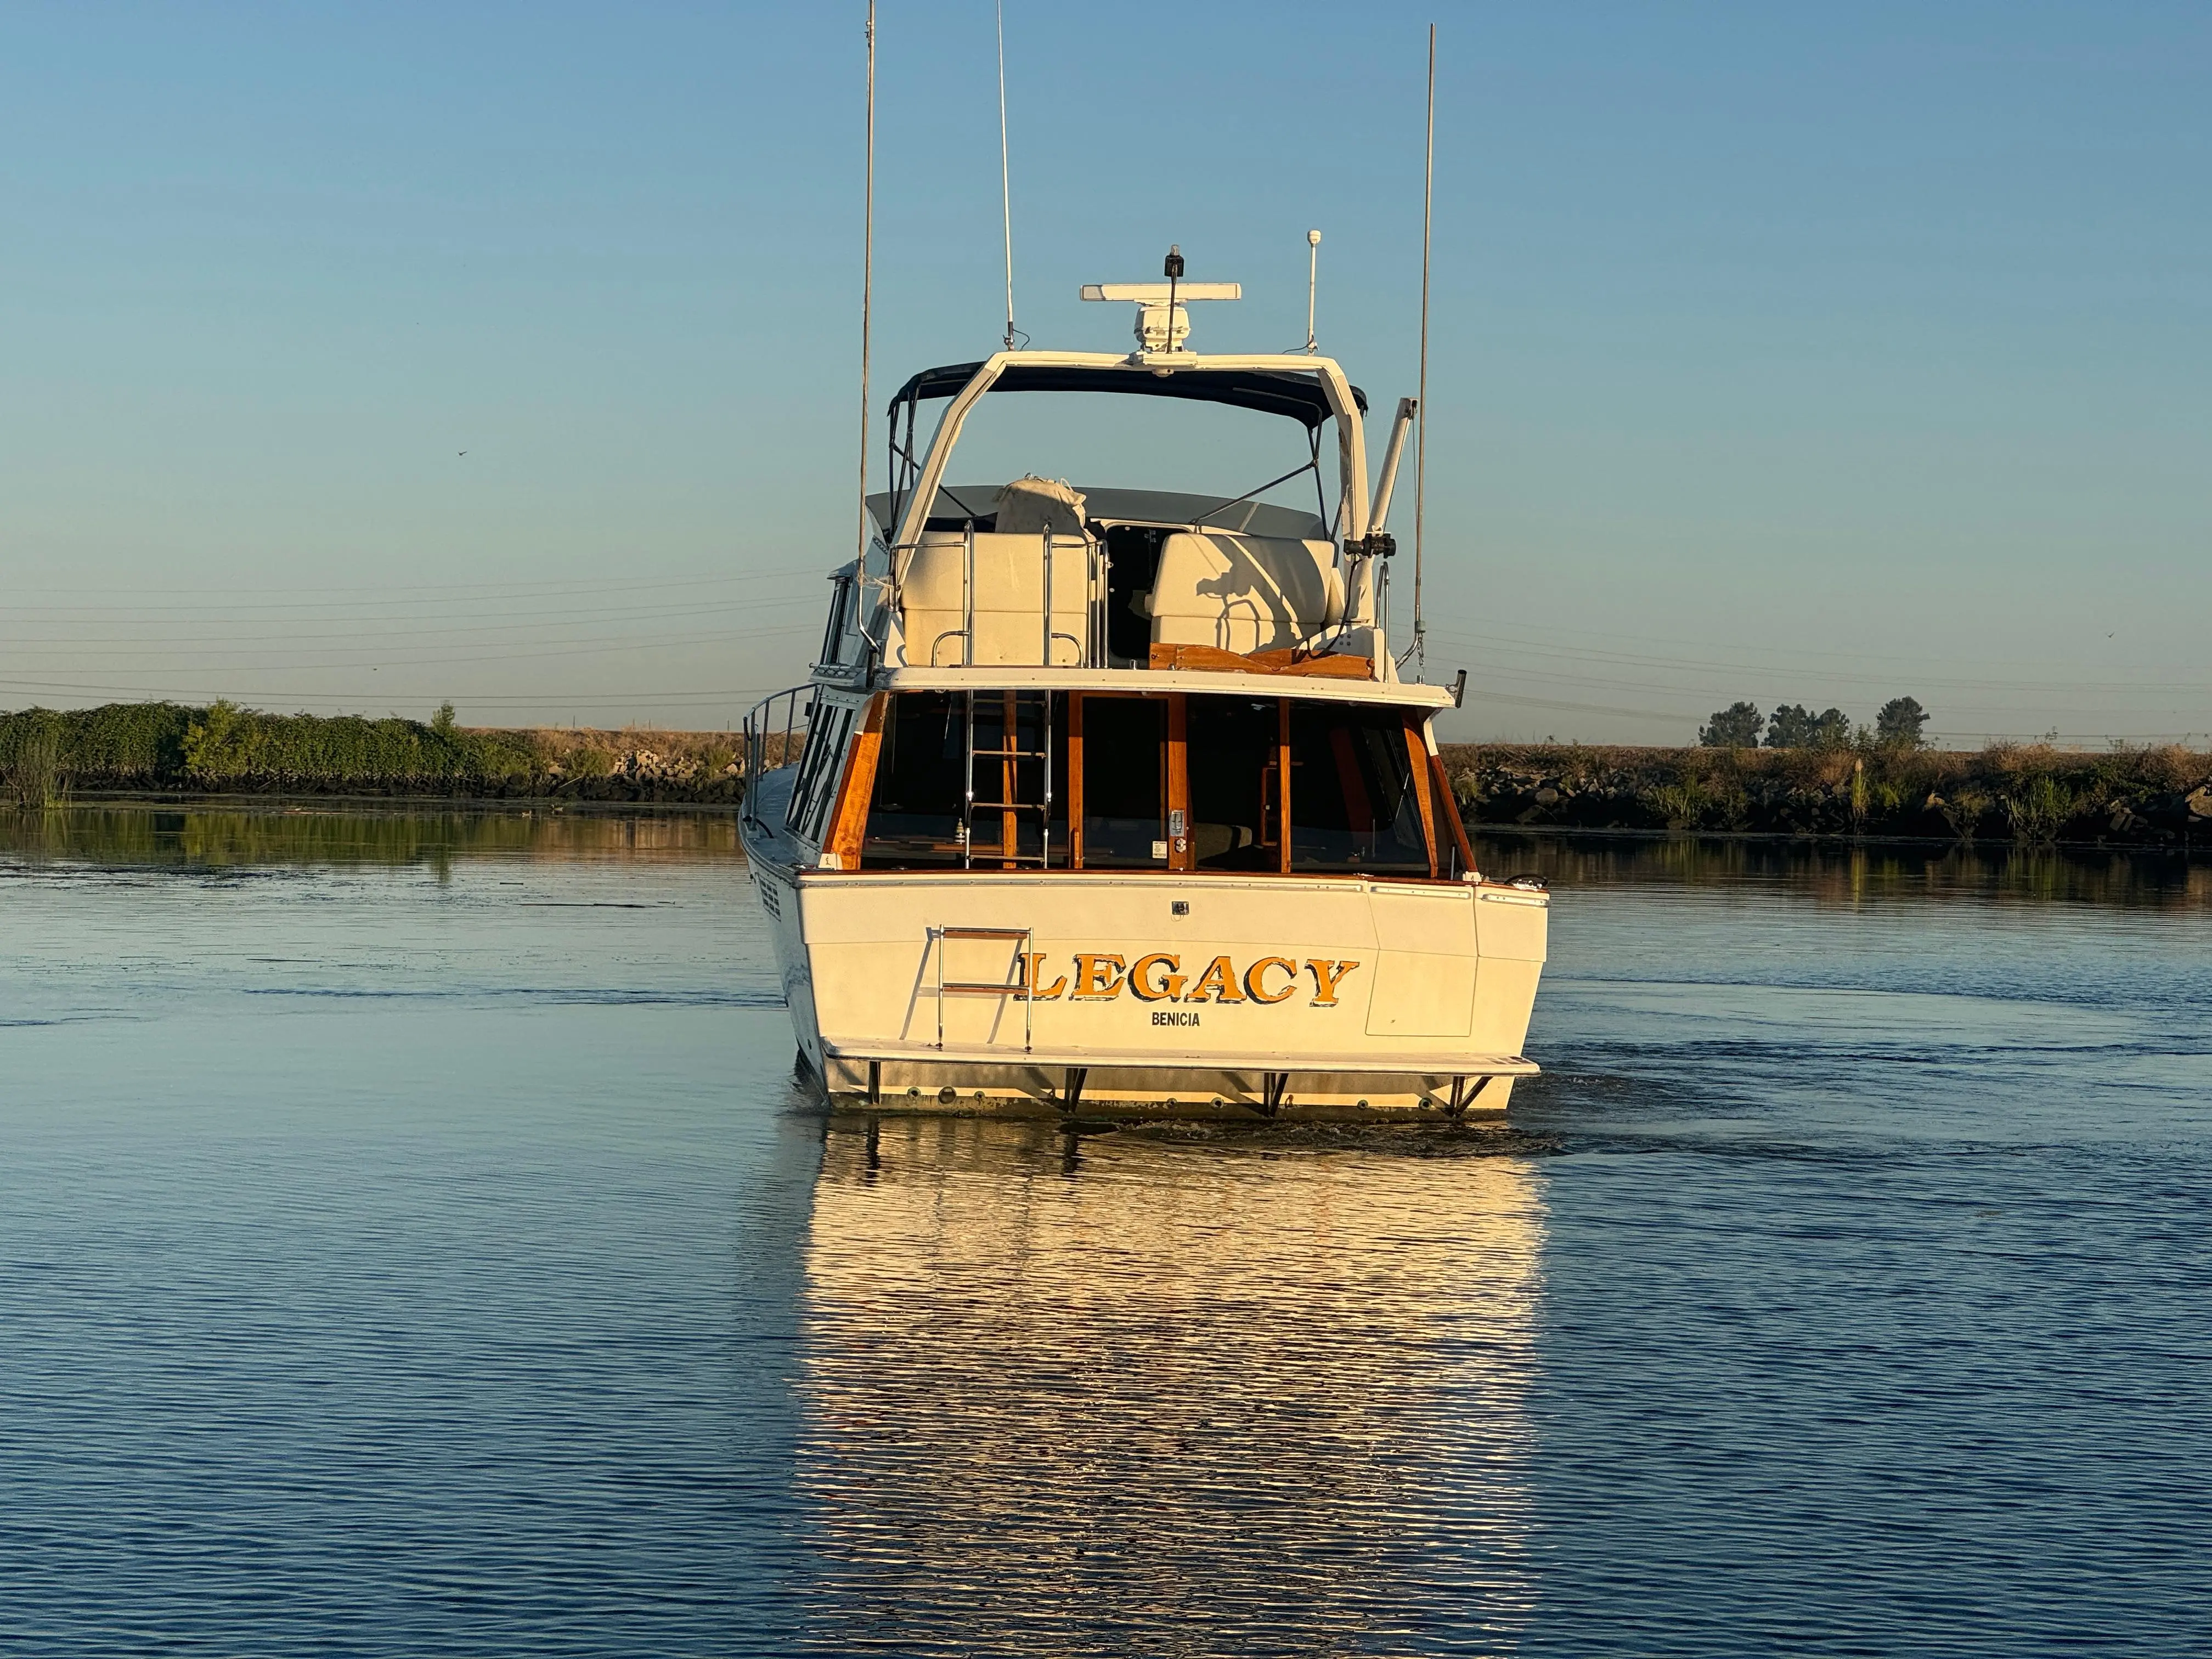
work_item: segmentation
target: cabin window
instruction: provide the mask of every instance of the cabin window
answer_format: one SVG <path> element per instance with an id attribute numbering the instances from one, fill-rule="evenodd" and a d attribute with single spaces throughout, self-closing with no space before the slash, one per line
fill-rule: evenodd
<path id="1" fill-rule="evenodd" d="M 1396 710 L 1294 701 L 1290 711 L 1291 870 L 1426 875 L 1431 870 L 1407 721 Z"/>
<path id="2" fill-rule="evenodd" d="M 855 580 L 849 574 L 841 573 L 833 578 L 833 592 L 821 653 L 817 659 L 823 666 L 842 664 L 844 636 L 849 627 L 856 590 Z"/>
<path id="3" fill-rule="evenodd" d="M 1082 865 L 1089 868 L 1167 868 L 1169 847 L 1166 812 L 1169 704 L 1167 698 L 1086 695 L 1081 697 Z"/>
<path id="4" fill-rule="evenodd" d="M 863 854 L 863 866 L 908 867 L 956 866 L 962 862 L 959 836 L 964 804 L 961 775 L 965 747 L 964 698 L 954 693 L 902 693 L 893 696 L 884 726 Z"/>
<path id="5" fill-rule="evenodd" d="M 885 714 L 861 859 L 863 867 L 1288 872 L 1426 877 L 1434 871 L 1422 807 L 1419 732 L 1401 710 L 1281 697 L 985 690 L 895 694 Z M 836 757 L 818 763 L 811 737 L 793 807 L 793 823 L 818 823 L 836 788 Z M 817 722 L 842 754 L 851 716 Z M 1188 853 L 1170 858 L 1177 805 L 1187 818 Z M 1069 841 L 1071 805 L 1081 834 Z"/>
<path id="6" fill-rule="evenodd" d="M 1186 720 L 1191 861 L 1194 868 L 1233 871 L 1269 871 L 1281 868 L 1280 700 L 1192 696 L 1188 699 Z"/>
<path id="7" fill-rule="evenodd" d="M 854 711 L 849 706 L 817 704 L 800 759 L 799 772 L 786 816 L 786 828 L 807 841 L 818 845 L 842 769 L 841 762 L 851 728 Z"/>

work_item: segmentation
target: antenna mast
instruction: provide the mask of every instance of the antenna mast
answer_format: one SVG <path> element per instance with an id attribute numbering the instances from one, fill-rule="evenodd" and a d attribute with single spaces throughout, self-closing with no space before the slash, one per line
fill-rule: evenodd
<path id="1" fill-rule="evenodd" d="M 1004 349 L 1014 349 L 1016 335 L 1011 232 L 1011 208 L 1003 22 L 1003 0 L 998 0 L 996 9 L 999 95 L 1001 136 L 1002 222 L 1004 229 L 1006 315 Z"/>
<path id="2" fill-rule="evenodd" d="M 1423 597 L 1426 416 L 1429 401 L 1426 388 L 1429 331 L 1433 176 L 1436 61 L 1436 25 L 1429 28 L 1429 46 L 1419 360 L 1416 414 L 1416 487 L 1413 646 L 1421 672 L 1425 667 Z"/>
<path id="3" fill-rule="evenodd" d="M 875 0 L 868 0 L 866 29 L 866 173 L 864 200 L 864 276 L 861 324 L 859 501 L 856 558 L 865 561 L 869 537 L 866 490 L 869 428 L 869 391 L 872 263 L 872 214 L 874 156 L 875 74 Z"/>
<path id="4" fill-rule="evenodd" d="M 1316 333 L 1316 297 L 1317 283 L 1317 263 L 1318 247 L 1322 240 L 1322 232 L 1316 228 L 1309 230 L 1307 238 L 1310 248 L 1309 308 L 1308 326 L 1305 350 L 1309 356 L 1317 353 L 1317 338 Z"/>

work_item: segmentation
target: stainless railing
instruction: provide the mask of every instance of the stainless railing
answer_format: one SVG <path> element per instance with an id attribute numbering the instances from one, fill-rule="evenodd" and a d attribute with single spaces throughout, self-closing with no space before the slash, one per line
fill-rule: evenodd
<path id="1" fill-rule="evenodd" d="M 763 699 L 744 715 L 742 726 L 745 750 L 744 816 L 749 823 L 762 823 L 756 810 L 758 781 L 766 771 L 795 764 L 812 719 L 818 687 L 811 683 L 783 690 Z"/>
<path id="2" fill-rule="evenodd" d="M 1086 535 L 1082 539 L 1085 599 L 1085 638 L 1053 628 L 1055 570 L 1061 555 L 1069 550 L 1059 544 L 1075 540 L 1073 537 L 1056 538 L 1048 526 L 1039 532 L 1042 583 L 1040 666 L 1102 666 L 1106 659 L 1107 560 L 1103 547 Z M 963 532 L 962 627 L 939 632 L 929 642 L 926 662 L 930 666 L 975 666 L 976 532 L 971 520 Z M 890 597 L 904 628 L 903 585 L 900 579 L 902 554 L 909 557 L 920 550 L 920 544 L 902 544 L 888 550 L 887 564 L 891 574 Z M 962 642 L 958 664 L 939 664 L 938 649 L 948 639 Z M 1069 665 L 1053 663 L 1053 645 L 1064 641 L 1074 647 L 1077 660 Z M 915 641 L 908 640 L 908 661 L 913 663 Z"/>

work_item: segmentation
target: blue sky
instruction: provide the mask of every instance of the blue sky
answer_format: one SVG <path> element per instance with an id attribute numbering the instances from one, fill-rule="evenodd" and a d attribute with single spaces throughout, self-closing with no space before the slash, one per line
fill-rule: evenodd
<path id="1" fill-rule="evenodd" d="M 1200 348 L 1277 348 L 1303 337 L 1305 229 L 1323 229 L 1321 337 L 1381 405 L 1413 386 L 1425 26 L 1442 30 L 1429 507 L 1433 672 L 1468 666 L 1474 691 L 1453 734 L 1674 742 L 1723 702 L 1836 703 L 1860 720 L 1896 691 L 1918 695 L 1942 733 L 2212 738 L 2211 555 L 2211 12 L 2184 5 L 1556 5 L 1506 8 L 1194 3 L 1164 14 L 1010 0 L 1006 17 L 1019 320 L 1041 344 L 1118 345 L 1123 309 L 1078 304 L 1079 283 L 1150 276 L 1172 240 L 1200 276 L 1241 279 L 1249 298 L 1198 314 Z M 856 396 L 861 6 L 9 7 L 0 37 L 0 708 L 151 694 L 420 714 L 450 696 L 465 720 L 720 724 L 799 672 L 818 635 L 823 573 L 850 544 Z M 881 4 L 876 402 L 914 368 L 983 354 L 1002 325 L 990 4 Z M 1134 442 L 1102 440 L 1090 483 L 1143 482 Z M 1231 435 L 1222 468 L 1243 489 L 1256 448 Z"/>

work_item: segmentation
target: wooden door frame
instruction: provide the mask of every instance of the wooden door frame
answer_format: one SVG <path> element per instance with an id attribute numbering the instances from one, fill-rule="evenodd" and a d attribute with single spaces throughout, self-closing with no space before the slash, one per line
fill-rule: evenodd
<path id="1" fill-rule="evenodd" d="M 1437 878 L 1442 868 L 1436 809 L 1432 805 L 1431 757 L 1419 717 L 1409 713 L 1406 715 L 1404 724 L 1412 767 L 1411 781 L 1419 805 L 1431 880 Z"/>
<path id="2" fill-rule="evenodd" d="M 1082 823 L 1087 807 L 1086 785 L 1084 781 L 1085 744 L 1084 707 L 1091 699 L 1147 702 L 1163 704 L 1168 712 L 1166 738 L 1160 749 L 1162 809 L 1161 835 L 1167 836 L 1167 813 L 1175 807 L 1174 790 L 1181 772 L 1174 753 L 1181 723 L 1181 693 L 1132 689 L 1087 689 L 1066 692 L 1069 708 L 1068 736 L 1070 868 L 1086 868 Z M 1167 869 L 1177 868 L 1171 843 Z M 1116 866 L 1113 873 L 1133 873 L 1129 869 Z"/>
<path id="3" fill-rule="evenodd" d="M 1166 748 L 1168 824 L 1170 846 L 1169 871 L 1186 873 L 1193 869 L 1187 763 L 1187 693 L 1176 691 L 1169 694 L 1169 732 Z M 1183 833 L 1176 836 L 1173 827 L 1179 817 Z"/>
<path id="4" fill-rule="evenodd" d="M 1068 838 L 1068 869 L 1083 868 L 1085 788 L 1084 784 L 1084 738 L 1083 713 L 1086 693 L 1073 690 L 1064 694 L 1067 699 L 1066 784 Z"/>

